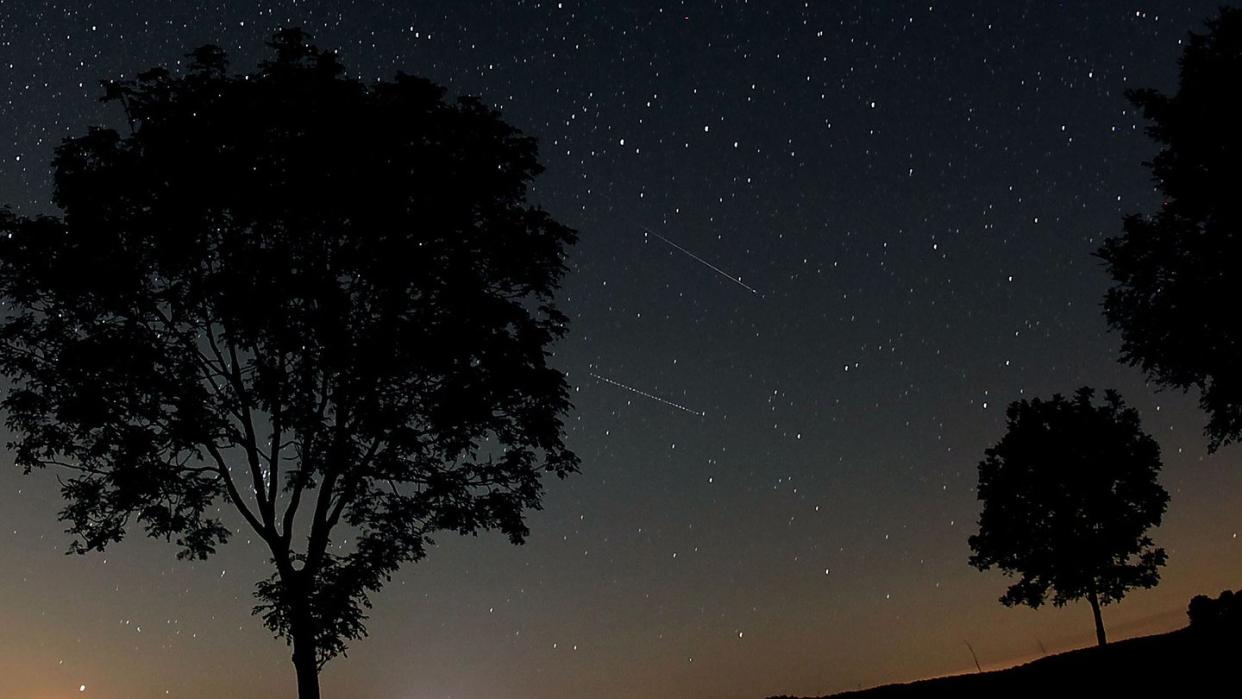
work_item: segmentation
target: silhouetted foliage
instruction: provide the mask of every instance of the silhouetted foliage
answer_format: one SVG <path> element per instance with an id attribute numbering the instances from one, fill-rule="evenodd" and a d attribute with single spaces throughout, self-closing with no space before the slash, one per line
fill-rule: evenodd
<path id="1" fill-rule="evenodd" d="M 1093 390 L 1083 387 L 1070 400 L 1056 394 L 1049 400 L 1019 400 L 1007 407 L 1007 434 L 989 450 L 979 466 L 978 498 L 983 502 L 978 534 L 970 537 L 971 565 L 984 571 L 994 566 L 1019 578 L 999 600 L 1007 606 L 1025 604 L 1037 609 L 1051 592 L 1055 607 L 1085 597 L 1092 605 L 1099 644 L 1106 642 L 1099 606 L 1120 600 L 1129 589 L 1156 586 L 1166 555 L 1145 532 L 1160 523 L 1169 497 L 1156 480 L 1161 466 L 1158 444 L 1141 429 L 1137 412 L 1125 405 L 1117 393 L 1107 390 L 1103 405 L 1093 405 Z"/>
<path id="2" fill-rule="evenodd" d="M 1170 97 L 1149 89 L 1128 92 L 1128 97 L 1151 123 L 1146 131 L 1163 149 L 1148 165 L 1165 199 L 1154 215 L 1131 215 L 1124 221 L 1124 235 L 1107 240 L 1099 252 L 1116 284 L 1107 294 L 1104 307 L 1109 325 L 1122 332 L 1122 361 L 1141 367 L 1152 379 L 1164 386 L 1200 390 L 1200 404 L 1210 417 L 1207 427 L 1211 450 L 1242 437 L 1242 313 L 1238 309 L 1242 293 L 1242 109 L 1242 9 L 1224 8 L 1205 34 L 1190 34 L 1181 59 L 1180 84 L 1176 94 Z"/>
<path id="3" fill-rule="evenodd" d="M 1242 632 L 1242 596 L 1226 589 L 1215 599 L 1200 594 L 1191 599 L 1187 611 L 1190 627 L 1196 630 L 1217 632 L 1224 631 L 1235 633 Z"/>
<path id="4" fill-rule="evenodd" d="M 275 55 L 250 76 L 229 75 L 223 51 L 209 45 L 194 52 L 184 75 L 153 69 L 132 80 L 108 82 L 103 100 L 123 106 L 128 132 L 96 127 L 57 148 L 54 193 L 63 218 L 0 215 L 1 370 L 14 384 L 3 401 L 17 462 L 26 471 L 54 464 L 74 473 L 62 486 L 74 552 L 101 550 L 138 524 L 148 535 L 177 541 L 181 557 L 206 558 L 231 532 L 214 514 L 220 498 L 228 500 L 270 550 L 276 572 L 258 585 L 256 613 L 291 644 L 302 697 L 318 696 L 317 669 L 363 634 L 368 599 L 402 563 L 423 558 L 433 532 L 497 529 L 519 544 L 527 533 L 523 512 L 541 504 L 541 473 L 569 474 L 578 462 L 564 444 L 561 417 L 569 407 L 566 381 L 547 362 L 550 344 L 563 335 L 565 318 L 552 303 L 574 233 L 525 201 L 528 183 L 541 171 L 535 145 L 476 99 L 445 100 L 441 87 L 407 75 L 369 84 L 347 77 L 334 54 L 317 49 L 299 30 L 282 30 L 270 42 Z"/>

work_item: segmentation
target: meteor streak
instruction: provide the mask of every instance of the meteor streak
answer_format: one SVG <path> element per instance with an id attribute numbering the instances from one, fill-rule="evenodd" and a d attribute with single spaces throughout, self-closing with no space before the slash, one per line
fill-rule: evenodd
<path id="1" fill-rule="evenodd" d="M 763 295 L 755 289 L 744 283 L 740 277 L 735 277 L 676 243 L 644 226 L 641 227 L 646 233 L 656 237 L 727 279 L 744 288 L 753 294 L 763 297 Z"/>
<path id="2" fill-rule="evenodd" d="M 697 411 L 676 403 L 600 375 L 592 372 L 588 372 L 590 376 L 598 380 L 621 388 L 631 392 L 689 413 L 702 417 L 707 413 L 703 411 Z"/>

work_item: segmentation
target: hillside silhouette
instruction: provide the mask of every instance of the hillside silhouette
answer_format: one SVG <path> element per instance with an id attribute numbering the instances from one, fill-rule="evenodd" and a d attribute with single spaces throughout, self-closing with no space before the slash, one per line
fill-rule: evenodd
<path id="1" fill-rule="evenodd" d="M 1227 591 L 1217 598 L 1195 597 L 1189 605 L 1189 626 L 1163 634 L 1146 636 L 1049 656 L 1009 669 L 952 676 L 827 695 L 818 699 L 926 699 L 942 697 L 1046 697 L 1067 693 L 1072 696 L 1195 697 L 1237 696 L 1237 683 L 1242 676 L 1237 660 L 1242 657 L 1242 596 Z M 788 695 L 769 699 L 796 699 Z"/>

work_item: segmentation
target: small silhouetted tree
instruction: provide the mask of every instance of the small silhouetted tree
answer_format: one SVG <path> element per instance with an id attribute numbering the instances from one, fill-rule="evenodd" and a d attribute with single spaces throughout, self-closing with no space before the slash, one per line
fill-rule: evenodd
<path id="1" fill-rule="evenodd" d="M 1202 595 L 1197 595 L 1190 600 L 1187 611 L 1190 628 L 1197 631 L 1211 631 L 1236 634 L 1242 623 L 1242 596 L 1226 589 L 1215 599 Z"/>
<path id="2" fill-rule="evenodd" d="M 206 558 L 231 532 L 215 515 L 218 501 L 228 501 L 270 550 L 274 573 L 257 585 L 258 615 L 292 646 L 300 698 L 319 697 L 318 671 L 364 632 L 369 598 L 401 564 L 423 558 L 433 532 L 498 529 L 519 544 L 527 533 L 523 511 L 541 504 L 541 473 L 569 474 L 578 461 L 563 443 L 562 416 L 569 406 L 565 377 L 547 364 L 551 343 L 565 331 L 553 298 L 574 233 L 525 201 L 528 184 L 540 170 L 535 144 L 474 98 L 446 102 L 442 88 L 409 75 L 368 84 L 346 76 L 333 53 L 318 49 L 298 30 L 283 30 L 269 43 L 275 54 L 253 75 L 229 75 L 223 53 L 212 46 L 196 50 L 182 76 L 158 68 L 107 86 L 104 99 L 123 107 L 127 129 L 96 128 L 59 146 L 54 162 L 57 217 L 0 216 L 0 369 L 13 383 L 3 401 L 17 464 L 27 470 L 53 465 L 66 470 L 64 519 L 77 552 L 101 550 L 133 529 L 177 542 L 180 558 Z"/>
<path id="3" fill-rule="evenodd" d="M 1099 252 L 1116 284 L 1106 295 L 1104 309 L 1109 325 L 1122 333 L 1122 361 L 1141 367 L 1156 383 L 1185 390 L 1199 389 L 1201 406 L 1210 417 L 1206 430 L 1211 450 L 1242 437 L 1242 241 L 1242 67 L 1242 8 L 1224 8 L 1218 17 L 1208 22 L 1208 34 L 1190 34 L 1180 62 L 1180 86 L 1172 97 L 1149 89 L 1128 92 L 1128 97 L 1151 123 L 1146 132 L 1163 148 L 1148 164 L 1163 196 L 1163 205 L 1151 215 L 1131 215 L 1124 220 L 1124 234 L 1107 240 Z"/>
<path id="4" fill-rule="evenodd" d="M 1055 607 L 1084 597 L 1091 604 L 1099 645 L 1107 643 L 1100 606 L 1122 599 L 1128 590 L 1156 586 L 1166 555 L 1145 532 L 1160 523 L 1169 496 L 1156 480 L 1161 466 L 1158 444 L 1141 429 L 1137 412 L 1127 407 L 1116 392 L 1107 391 L 1103 405 L 1093 405 L 1093 390 L 1082 387 L 1071 400 L 1055 394 L 1050 400 L 1017 400 L 1007 409 L 1007 432 L 979 465 L 978 498 L 983 502 L 978 534 L 970 537 L 971 565 L 984 571 L 994 566 L 1019 578 L 999 600 L 1007 606 L 1024 604 L 1037 609 L 1051 593 Z"/>

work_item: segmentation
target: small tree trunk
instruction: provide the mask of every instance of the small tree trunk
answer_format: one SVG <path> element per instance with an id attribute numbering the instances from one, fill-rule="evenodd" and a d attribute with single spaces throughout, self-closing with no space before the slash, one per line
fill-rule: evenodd
<path id="1" fill-rule="evenodd" d="M 317 651 L 315 640 L 315 633 L 307 619 L 293 628 L 293 653 L 292 658 L 297 678 L 299 699 L 320 699 L 320 694 L 318 676 Z"/>
<path id="2" fill-rule="evenodd" d="M 1102 620 L 1100 605 L 1097 594 L 1093 590 L 1088 593 L 1088 600 L 1092 607 L 1094 618 L 1097 641 L 1099 646 L 1103 646 L 1107 644 L 1105 629 Z"/>

